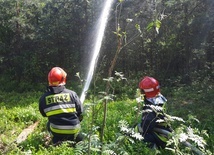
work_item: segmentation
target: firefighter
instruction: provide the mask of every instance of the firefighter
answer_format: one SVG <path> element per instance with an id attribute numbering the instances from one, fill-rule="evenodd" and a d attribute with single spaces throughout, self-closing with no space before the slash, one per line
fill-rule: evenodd
<path id="1" fill-rule="evenodd" d="M 155 131 L 155 129 L 159 129 L 164 130 L 171 132 L 172 131 L 170 127 L 165 120 L 165 115 L 163 111 L 163 106 L 167 101 L 167 100 L 160 92 L 160 88 L 159 83 L 156 79 L 152 77 L 146 76 L 141 80 L 139 84 L 139 88 L 142 94 L 144 94 L 144 102 L 141 123 L 137 125 L 138 130 L 144 138 L 144 142 L 146 142 L 150 148 L 161 148 L 161 149 L 165 148 L 167 140 L 167 135 L 164 135 Z"/>
<path id="2" fill-rule="evenodd" d="M 83 117 L 82 115 L 83 111 L 83 105 L 80 100 L 78 96 L 74 91 L 65 88 L 67 74 L 62 68 L 58 67 L 53 67 L 50 71 L 48 75 L 48 79 L 49 85 L 46 92 L 42 95 L 39 101 L 39 110 L 42 116 L 47 117 L 48 119 L 47 127 L 52 136 L 52 141 L 54 145 L 60 144 L 61 142 L 66 141 L 73 141 L 77 143 L 78 142 L 83 140 L 83 137 L 80 131 L 81 128 L 80 123 L 82 121 Z"/>

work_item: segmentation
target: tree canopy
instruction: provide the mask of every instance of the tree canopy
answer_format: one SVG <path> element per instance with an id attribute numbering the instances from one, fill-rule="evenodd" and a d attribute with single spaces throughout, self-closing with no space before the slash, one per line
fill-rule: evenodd
<path id="1" fill-rule="evenodd" d="M 115 2 L 112 7 L 101 50 L 97 67 L 102 76 L 106 76 L 107 71 L 118 48 L 119 48 L 118 59 L 114 70 L 121 71 L 128 77 L 134 77 L 139 78 L 144 75 L 153 75 L 160 79 L 179 79 L 179 83 L 190 84 L 194 81 L 206 77 L 213 80 L 214 22 L 214 4 L 213 0 L 158 0 L 154 1 L 144 0 L 121 0 Z M 47 74 L 50 69 L 55 66 L 60 66 L 66 70 L 69 74 L 68 78 L 75 80 L 74 76 L 78 71 L 84 76 L 86 73 L 90 57 L 96 30 L 94 26 L 100 14 L 102 7 L 102 0 L 0 0 L 0 67 L 2 90 L 12 91 L 19 88 L 23 91 L 33 88 L 40 83 L 46 83 Z M 175 81 L 170 84 L 175 84 Z"/>

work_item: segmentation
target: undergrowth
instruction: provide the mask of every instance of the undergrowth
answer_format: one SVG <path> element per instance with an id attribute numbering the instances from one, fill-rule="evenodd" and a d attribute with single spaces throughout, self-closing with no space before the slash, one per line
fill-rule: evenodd
<path id="1" fill-rule="evenodd" d="M 55 147 L 51 145 L 51 138 L 46 129 L 46 119 L 41 116 L 38 110 L 38 100 L 42 92 L 16 93 L 9 93 L 0 92 L 0 114 L 2 117 L 0 120 L 0 154 L 6 154 L 11 155 L 15 154 L 19 155 L 26 154 L 48 155 L 69 154 L 87 154 L 96 155 L 101 153 L 105 155 L 121 154 L 122 155 L 132 155 L 145 154 L 149 155 L 160 154 L 177 154 L 172 152 L 176 150 L 178 154 L 193 154 L 189 148 L 181 145 L 178 142 L 178 135 L 184 138 L 193 138 L 191 142 L 196 146 L 198 146 L 193 139 L 198 138 L 200 148 L 200 141 L 204 144 L 201 148 L 203 150 L 208 154 L 214 152 L 214 140 L 213 107 L 214 106 L 213 99 L 213 89 L 207 89 L 195 86 L 193 91 L 190 86 L 177 88 L 164 89 L 163 92 L 168 99 L 168 103 L 166 106 L 168 116 L 175 116 L 184 120 L 184 122 L 176 121 L 173 122 L 173 126 L 175 130 L 173 138 L 169 142 L 167 149 L 163 150 L 152 150 L 146 147 L 146 146 L 132 130 L 134 125 L 139 121 L 141 116 L 138 113 L 138 105 L 136 100 L 132 99 L 128 99 L 117 101 L 109 100 L 107 104 L 108 107 L 104 141 L 102 145 L 100 141 L 100 136 L 103 112 L 103 99 L 94 99 L 86 100 L 84 104 L 85 108 L 84 118 L 82 122 L 82 131 L 85 136 L 85 140 L 77 144 L 75 148 L 69 147 L 70 145 L 68 141 L 59 146 Z M 21 132 L 30 125 L 38 121 L 39 123 L 35 130 L 30 134 L 26 140 L 19 144 L 17 144 L 16 139 Z"/>

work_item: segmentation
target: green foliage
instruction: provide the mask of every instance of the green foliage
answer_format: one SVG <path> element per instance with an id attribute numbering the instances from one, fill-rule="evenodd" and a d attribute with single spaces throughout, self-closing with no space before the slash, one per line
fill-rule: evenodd
<path id="1" fill-rule="evenodd" d="M 161 26 L 161 21 L 160 20 L 156 20 L 148 24 L 147 28 L 146 28 L 149 32 L 151 29 L 155 29 L 158 34 L 159 32 L 159 30 Z"/>
<path id="2" fill-rule="evenodd" d="M 120 0 L 113 4 L 111 14 L 105 34 L 105 41 L 102 45 L 102 50 L 100 57 L 105 58 L 104 62 L 101 60 L 103 72 L 105 75 L 119 41 L 121 44 L 121 51 L 118 58 L 117 69 L 122 71 L 128 77 L 133 77 L 139 74 L 146 74 L 155 75 L 164 79 L 169 78 L 177 78 L 181 75 L 188 75 L 190 80 L 194 81 L 196 76 L 195 71 L 201 78 L 203 74 L 208 74 L 213 76 L 212 67 L 213 69 L 213 40 L 213 6 L 211 0 L 204 1 L 198 0 L 193 1 L 189 0 L 149 1 L 142 2 L 141 0 L 129 1 Z M 63 2 L 38 0 L 19 1 L 11 0 L 0 0 L 0 50 L 1 90 L 8 91 L 15 90 L 19 92 L 37 90 L 41 90 L 47 78 L 47 73 L 50 68 L 57 65 L 65 68 L 68 72 L 72 80 L 75 72 L 80 71 L 84 73 L 87 69 L 88 59 L 91 53 L 89 48 L 93 43 L 94 32 L 91 32 L 91 28 L 95 23 L 100 12 L 98 4 L 102 3 L 102 0 L 82 1 L 67 1 Z M 186 84 L 190 81 L 181 80 Z M 146 31 L 155 29 L 157 31 Z"/>
<path id="3" fill-rule="evenodd" d="M 102 121 L 103 112 L 102 107 L 102 100 L 97 100 L 96 102 L 86 101 L 85 104 L 85 110 L 84 119 L 82 123 L 82 130 L 85 135 L 85 140 L 77 144 L 76 148 L 68 147 L 70 143 L 64 143 L 60 146 L 54 147 L 50 145 L 50 136 L 46 130 L 46 119 L 41 117 L 37 109 L 37 104 L 38 96 L 42 93 L 30 93 L 24 97 L 23 94 L 11 93 L 12 98 L 5 100 L 7 102 L 1 102 L 1 111 L 0 111 L 2 118 L 0 121 L 1 125 L 1 152 L 7 152 L 7 154 L 22 154 L 26 153 L 39 154 L 65 154 L 69 152 L 71 154 L 87 154 L 89 153 L 95 155 L 101 153 L 100 132 L 100 125 Z M 179 119 L 179 117 L 174 117 L 170 116 L 171 120 L 174 120 L 173 124 L 175 131 L 173 134 L 174 139 L 169 142 L 168 150 L 161 150 L 157 151 L 148 149 L 144 143 L 137 139 L 133 131 L 132 125 L 139 121 L 140 115 L 137 116 L 137 102 L 133 100 L 123 100 L 119 101 L 112 101 L 108 103 L 108 110 L 105 135 L 105 143 L 103 147 L 103 154 L 142 154 L 172 154 L 173 150 L 185 154 L 191 154 L 190 150 L 183 145 L 178 144 L 179 138 L 184 137 L 190 138 L 191 142 L 199 145 L 207 143 L 205 151 L 209 155 L 209 150 L 212 151 L 213 137 L 212 131 L 213 127 L 212 124 L 208 124 L 206 123 L 212 115 L 210 115 L 206 118 L 202 118 L 205 122 L 205 126 L 202 125 L 195 116 L 189 115 L 189 119 L 182 123 L 176 123 Z M 168 110 L 174 115 L 179 113 L 183 116 L 186 112 L 186 107 L 175 108 L 181 102 L 178 101 L 184 101 L 190 97 L 184 94 L 188 93 L 190 96 L 195 94 L 186 87 L 179 89 L 174 89 L 172 92 L 173 97 L 168 97 L 169 102 L 167 106 Z M 33 121 L 41 120 L 40 121 L 39 125 L 33 133 L 28 136 L 27 140 L 18 145 L 13 142 L 21 131 L 33 122 Z M 201 94 L 196 95 L 190 99 L 195 100 L 195 105 L 199 106 L 197 98 L 204 96 Z M 194 111 L 190 112 L 196 115 L 200 115 L 201 112 L 205 111 L 209 114 L 209 108 L 196 113 Z M 1 99 L 6 98 L 7 94 L 2 93 Z M 209 128 L 208 135 L 211 137 L 207 137 L 205 130 Z M 177 99 L 175 103 L 169 103 L 173 100 Z M 13 135 L 8 138 L 7 139 L 8 135 Z M 200 137 L 204 137 L 203 141 Z M 203 151 L 203 147 L 201 147 Z"/>
<path id="4" fill-rule="evenodd" d="M 130 107 L 124 102 L 116 101 L 118 102 L 112 101 L 114 102 L 108 102 L 107 106 L 109 110 L 107 112 L 108 114 L 106 124 L 107 131 L 105 131 L 105 134 L 112 138 L 110 139 L 105 136 L 105 140 L 106 144 L 104 144 L 102 152 L 108 151 L 106 152 L 116 153 L 120 154 L 122 151 L 124 155 L 125 154 L 135 154 L 136 151 L 131 144 L 135 143 L 139 149 L 139 144 L 131 138 L 138 139 L 138 136 L 134 134 L 133 128 L 129 129 L 127 123 L 122 121 L 124 117 L 128 121 L 130 117 L 130 122 L 134 122 L 139 121 L 136 115 L 137 111 L 136 102 L 128 103 L 132 106 Z M 189 126 L 193 126 L 195 125 L 192 120 L 197 120 L 196 118 L 190 115 L 191 120 L 186 122 L 191 122 L 190 124 L 182 124 L 177 121 L 181 121 L 184 123 L 184 120 L 181 118 L 168 115 L 168 120 L 166 120 L 170 125 L 173 121 L 174 127 L 176 132 L 174 132 L 172 138 L 169 142 L 169 147 L 165 150 L 160 152 L 170 154 L 170 151 L 175 153 L 183 154 L 187 154 L 192 152 L 189 147 L 182 146 L 180 145 L 181 141 L 183 135 L 188 135 L 186 140 L 188 139 L 201 149 L 200 151 L 207 154 L 210 154 L 210 151 L 205 149 L 206 142 L 203 136 L 207 136 L 203 130 L 199 133 L 199 130 L 196 128 L 193 129 Z M 93 110 L 97 112 L 96 114 L 92 112 L 92 116 L 95 116 L 92 122 L 96 124 L 99 132 L 99 124 L 101 124 L 103 120 L 102 119 L 103 114 L 99 111 L 103 108 L 102 107 L 103 100 L 101 100 L 95 104 L 89 104 L 88 107 L 95 106 Z M 112 83 L 115 79 L 113 77 L 103 80 L 111 82 L 111 88 L 114 88 Z M 102 98 L 108 100 L 113 98 L 106 96 L 107 94 L 103 92 L 104 97 Z M 117 140 L 121 140 L 124 145 L 119 147 L 117 143 L 118 141 Z M 119 122 L 120 131 L 115 129 L 117 122 Z M 112 120 L 112 117 L 108 117 L 114 115 L 117 114 L 117 119 Z M 107 141 L 110 141 L 111 145 L 109 146 Z M 146 149 L 140 153 L 145 152 L 149 149 Z M 87 113 L 91 113 L 88 110 L 91 108 L 87 109 Z M 124 114 L 125 110 L 128 115 Z M 113 148 L 120 148 L 119 150 L 117 149 L 116 150 Z M 115 143 L 113 139 L 117 139 Z M 112 145 L 118 147 L 111 147 Z M 111 133 L 112 129 L 114 131 Z M 126 107 L 128 108 L 126 111 Z M 158 113 L 158 108 L 157 111 Z M 147 151 L 150 152 L 152 151 Z"/>
<path id="5" fill-rule="evenodd" d="M 44 154 L 51 155 L 57 155 L 61 154 L 64 155 L 71 154 L 75 154 L 74 150 L 71 146 L 70 148 L 70 143 L 68 142 L 64 142 L 66 143 L 62 143 L 62 145 L 55 147 L 56 146 L 51 146 L 47 148 L 45 148 L 41 146 L 40 145 L 40 149 L 34 154 L 40 155 Z M 31 151 L 32 153 L 35 151 Z"/>
<path id="6" fill-rule="evenodd" d="M 140 139 L 140 135 L 135 132 L 132 127 L 140 120 L 139 106 L 137 100 L 124 98 L 123 100 L 115 99 L 115 94 L 108 94 L 105 92 L 100 92 L 97 96 L 90 95 L 88 100 L 85 101 L 84 105 L 85 109 L 84 114 L 84 118 L 82 122 L 82 131 L 85 136 L 85 140 L 77 144 L 75 148 L 69 147 L 70 146 L 69 142 L 57 147 L 53 147 L 50 142 L 51 136 L 47 133 L 46 126 L 46 119 L 42 118 L 38 111 L 38 100 L 42 92 L 16 93 L 7 93 L 1 92 L 0 99 L 1 110 L 0 113 L 3 119 L 0 120 L 1 142 L 0 144 L 2 153 L 13 154 L 21 154 L 25 153 L 40 154 L 54 154 L 70 152 L 72 154 L 91 154 L 95 155 L 101 152 L 104 154 L 157 154 L 174 154 L 173 152 L 181 154 L 191 154 L 192 152 L 189 147 L 184 146 L 181 141 L 187 140 L 203 152 L 209 155 L 213 150 L 213 121 L 212 114 L 213 90 L 213 86 L 208 78 L 203 79 L 205 80 L 199 82 L 195 81 L 191 87 L 184 86 L 167 88 L 162 89 L 162 92 L 167 94 L 168 102 L 166 106 L 167 110 L 169 113 L 167 121 L 173 126 L 174 131 L 171 136 L 166 150 L 149 150 L 146 146 Z M 23 142 L 18 145 L 14 141 L 24 128 L 30 125 L 34 122 L 39 120 L 40 122 L 36 130 Z M 124 81 L 128 81 L 121 72 L 115 72 L 115 76 L 104 80 L 106 82 L 110 82 L 112 92 L 114 92 L 116 86 L 119 91 L 123 82 Z M 103 102 L 107 99 L 107 113 L 106 126 L 104 129 L 104 140 L 102 144 L 100 138 L 103 120 Z M 137 95 L 133 97 L 136 98 L 140 95 L 138 91 L 134 91 Z M 8 139 L 8 135 L 12 135 Z M 209 84 L 209 87 L 204 86 Z"/>
<path id="7" fill-rule="evenodd" d="M 171 122 L 172 126 L 176 129 L 169 135 L 171 137 L 167 143 L 167 147 L 166 149 L 171 151 L 176 154 L 191 154 L 191 152 L 199 153 L 200 154 L 204 153 L 205 154 L 211 154 L 211 152 L 206 148 L 207 146 L 207 144 L 204 138 L 208 137 L 207 131 L 203 130 L 200 131 L 197 127 L 196 129 L 192 123 L 193 120 L 198 121 L 195 117 L 191 116 L 188 118 L 190 118 L 188 121 L 184 122 L 184 120 L 180 118 L 176 117 L 173 117 L 169 116 L 170 120 L 175 120 L 180 121 L 179 126 L 176 128 Z"/>
<path id="8" fill-rule="evenodd" d="M 174 0 L 149 3 L 141 0 L 129 1 L 119 0 L 120 6 L 118 19 L 110 18 L 108 25 L 101 57 L 105 55 L 102 71 L 105 74 L 117 45 L 113 35 L 117 34 L 121 43 L 126 45 L 121 50 L 122 56 L 118 58 L 117 70 L 121 70 L 125 73 L 116 72 L 115 76 L 105 79 L 110 85 L 110 91 L 105 92 L 106 84 L 100 74 L 94 81 L 93 89 L 89 90 L 88 96 L 89 100 L 85 104 L 85 118 L 82 123 L 82 129 L 87 138 L 74 148 L 69 147 L 69 142 L 57 147 L 50 146 L 50 136 L 46 131 L 46 119 L 42 118 L 38 111 L 37 102 L 42 92 L 28 92 L 26 91 L 44 90 L 44 85 L 48 70 L 53 66 L 59 65 L 67 68 L 70 75 L 80 70 L 84 67 L 82 60 L 89 57 L 90 52 L 84 52 L 92 42 L 85 44 L 88 35 L 96 19 L 97 9 L 97 4 L 103 1 L 68 1 L 64 2 L 37 0 L 20 1 L 8 0 L 0 0 L 0 58 L 1 70 L 0 114 L 2 118 L 0 122 L 0 153 L 7 154 L 69 154 L 100 154 L 100 151 L 104 154 L 169 154 L 175 150 L 182 154 L 191 154 L 190 150 L 178 144 L 179 136 L 187 137 L 196 145 L 201 144 L 193 140 L 199 138 L 199 142 L 206 142 L 207 154 L 214 152 L 213 113 L 213 64 L 213 0 L 206 1 Z M 134 99 L 138 81 L 142 75 L 156 75 L 167 88 L 161 88 L 170 103 L 166 106 L 169 114 L 177 117 L 170 117 L 172 121 L 182 117 L 186 122 L 182 124 L 175 120 L 173 124 L 175 130 L 174 135 L 170 142 L 174 147 L 168 150 L 149 150 L 141 141 L 135 141 L 121 131 L 121 119 L 128 122 L 122 125 L 126 131 L 133 131 L 127 124 L 133 124 L 139 121 L 139 117 L 137 103 Z M 40 120 L 39 126 L 29 138 L 18 146 L 14 141 L 21 131 L 34 122 Z M 103 122 L 103 102 L 107 100 L 107 117 L 104 138 L 104 144 L 101 144 L 100 136 Z M 70 76 L 74 83 L 71 87 L 80 92 L 82 87 Z M 157 33 L 150 32 L 154 27 Z M 202 140 L 195 135 L 204 136 Z M 115 20 L 117 20 L 116 28 L 115 32 Z M 123 76 L 128 75 L 130 79 Z M 207 131 L 209 137 L 205 136 Z M 204 148 L 199 145 L 204 152 Z"/>

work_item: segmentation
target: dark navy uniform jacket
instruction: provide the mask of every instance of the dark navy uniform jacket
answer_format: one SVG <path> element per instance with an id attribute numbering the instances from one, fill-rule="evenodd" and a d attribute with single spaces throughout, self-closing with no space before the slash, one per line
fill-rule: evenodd
<path id="1" fill-rule="evenodd" d="M 54 87 L 50 86 L 47 88 L 47 92 L 43 94 L 39 101 L 39 110 L 41 114 L 45 117 L 48 117 L 50 130 L 53 135 L 64 135 L 77 134 L 80 130 L 80 122 L 82 118 L 83 108 L 83 106 L 79 98 L 75 92 L 65 88 L 65 86 L 60 86 Z"/>
<path id="2" fill-rule="evenodd" d="M 145 140 L 145 141 L 154 143 L 155 144 L 159 147 L 165 147 L 167 139 L 166 137 L 168 136 L 164 135 L 163 135 L 154 131 L 154 128 L 157 128 L 169 131 L 170 132 L 172 131 L 169 125 L 169 123 L 168 125 L 164 119 L 165 117 L 163 110 L 162 105 L 155 105 L 151 103 L 146 99 L 145 98 L 144 103 L 142 117 L 141 123 L 140 125 L 142 129 L 142 136 L 144 136 Z"/>

